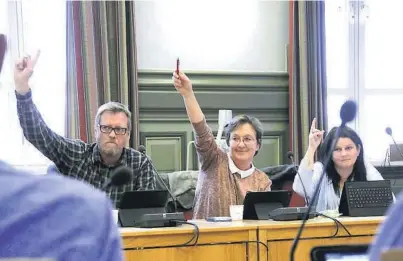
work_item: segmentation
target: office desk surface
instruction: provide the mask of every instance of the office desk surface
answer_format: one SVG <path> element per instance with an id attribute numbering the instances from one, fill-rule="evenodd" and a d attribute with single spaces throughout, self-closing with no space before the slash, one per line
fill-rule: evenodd
<path id="1" fill-rule="evenodd" d="M 126 260 L 206 260 L 210 261 L 217 260 L 289 260 L 289 254 L 290 248 L 302 221 L 289 221 L 283 222 L 267 220 L 253 220 L 213 223 L 202 220 L 195 220 L 190 222 L 197 224 L 199 231 L 199 237 L 197 245 L 193 246 L 194 240 L 189 244 L 185 245 L 195 234 L 195 228 L 190 225 L 182 225 L 178 227 L 144 229 L 140 228 L 120 228 L 125 250 Z M 384 217 L 363 217 L 359 218 L 341 217 L 337 219 L 350 231 L 351 237 L 340 225 L 337 232 L 334 220 L 320 217 L 308 221 L 296 252 L 296 260 L 309 260 L 309 254 L 312 247 L 320 245 L 370 243 Z"/>
<path id="2" fill-rule="evenodd" d="M 214 232 L 218 230 L 223 231 L 230 231 L 236 229 L 244 229 L 246 230 L 252 228 L 256 229 L 257 225 L 258 225 L 259 221 L 243 221 L 221 222 L 208 222 L 204 220 L 192 220 L 187 222 L 195 224 L 199 227 L 199 229 L 205 232 Z M 167 233 L 167 231 L 174 234 L 189 233 L 193 231 L 194 227 L 188 224 L 184 224 L 177 227 L 150 228 L 120 228 L 120 231 L 123 237 L 134 235 L 132 234 L 139 235 L 144 234 L 151 235 L 159 235 Z"/>
<path id="3" fill-rule="evenodd" d="M 291 221 L 284 221 L 262 220 L 245 220 L 239 222 L 246 223 L 251 223 L 258 224 L 258 226 L 265 226 L 267 225 L 271 227 L 279 227 L 283 226 L 292 227 L 299 227 L 302 222 L 301 220 Z M 377 224 L 385 219 L 385 216 L 373 217 L 347 217 L 341 216 L 336 219 L 343 223 L 354 223 L 373 224 Z M 319 224 L 334 223 L 334 221 L 326 217 L 321 216 L 316 218 L 310 219 L 306 222 L 306 226 L 314 226 Z"/>

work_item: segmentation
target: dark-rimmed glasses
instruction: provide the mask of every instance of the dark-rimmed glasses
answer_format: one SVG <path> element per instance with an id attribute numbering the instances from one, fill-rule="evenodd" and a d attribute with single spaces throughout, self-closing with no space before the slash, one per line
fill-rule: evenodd
<path id="1" fill-rule="evenodd" d="M 115 128 L 105 125 L 99 125 L 100 130 L 102 133 L 109 134 L 113 131 L 114 131 L 116 135 L 124 135 L 126 134 L 128 129 L 127 128 L 115 127 Z"/>

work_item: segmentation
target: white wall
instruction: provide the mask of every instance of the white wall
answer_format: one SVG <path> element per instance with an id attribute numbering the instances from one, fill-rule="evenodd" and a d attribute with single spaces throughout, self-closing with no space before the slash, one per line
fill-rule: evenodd
<path id="1" fill-rule="evenodd" d="M 286 71 L 286 46 L 288 42 L 288 1 L 222 0 L 208 1 L 196 1 L 164 0 L 162 1 L 136 1 L 136 21 L 138 57 L 138 65 L 140 69 L 174 69 L 176 65 L 176 58 L 179 57 L 181 62 L 181 70 L 211 70 L 269 72 Z"/>

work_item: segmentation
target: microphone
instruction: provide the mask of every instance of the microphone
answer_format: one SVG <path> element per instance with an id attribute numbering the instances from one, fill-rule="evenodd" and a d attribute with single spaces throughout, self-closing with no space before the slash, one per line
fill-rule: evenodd
<path id="1" fill-rule="evenodd" d="M 307 220 L 308 220 L 310 211 L 311 211 L 313 205 L 317 200 L 319 193 L 320 189 L 320 185 L 323 180 L 326 168 L 332 158 L 332 153 L 329 153 L 323 163 L 323 169 L 318 183 L 316 187 L 312 198 L 307 211 L 302 221 L 302 223 L 299 229 L 296 237 L 293 242 L 290 253 L 290 261 L 294 261 L 295 252 L 298 245 L 299 240 L 301 236 Z M 352 100 L 347 100 L 342 106 L 340 110 L 341 125 L 337 128 L 335 136 L 333 140 L 329 151 L 332 152 L 336 145 L 339 138 L 341 129 L 345 127 L 346 124 L 354 119 L 356 115 L 357 107 L 356 103 Z"/>
<path id="2" fill-rule="evenodd" d="M 156 174 L 157 176 L 160 180 L 163 185 L 168 192 L 170 196 L 173 201 L 174 207 L 174 211 L 176 214 L 177 210 L 176 197 L 175 197 L 166 184 L 155 168 L 153 164 L 151 159 L 150 159 L 146 153 L 146 149 L 145 146 L 141 145 L 139 145 L 138 150 L 141 153 L 147 158 L 150 163 L 151 166 L 153 170 Z"/>
<path id="3" fill-rule="evenodd" d="M 287 158 L 290 159 L 293 165 L 293 167 L 301 182 L 304 193 L 304 197 L 306 205 L 307 206 L 309 205 L 309 201 L 308 200 L 306 190 L 303 181 L 297 168 L 294 160 L 294 153 L 292 151 L 288 151 L 286 154 Z"/>
<path id="4" fill-rule="evenodd" d="M 141 145 L 139 145 L 138 150 L 139 152 L 145 155 L 146 155 L 146 150 L 145 146 Z"/>
<path id="5" fill-rule="evenodd" d="M 101 189 L 105 191 L 108 188 L 112 186 L 116 186 L 116 187 L 124 185 L 128 183 L 132 180 L 132 170 L 126 166 L 121 166 L 117 168 L 116 169 L 111 176 L 104 184 L 101 188 Z"/>
<path id="6" fill-rule="evenodd" d="M 386 133 L 390 136 L 391 136 L 392 139 L 396 148 L 403 159 L 403 154 L 400 149 L 394 138 L 392 134 L 392 129 L 389 127 L 388 126 L 385 130 Z"/>
<path id="7" fill-rule="evenodd" d="M 0 73 L 1 73 L 4 60 L 5 55 L 7 48 L 7 43 L 6 36 L 2 34 L 0 34 Z"/>
<path id="8" fill-rule="evenodd" d="M 349 122 L 353 121 L 356 115 L 357 110 L 357 106 L 354 100 L 347 100 L 342 106 L 340 110 L 340 117 L 342 121 L 341 126 L 338 128 L 342 127 L 346 127 L 344 126 Z M 338 139 L 338 136 L 335 137 Z"/>

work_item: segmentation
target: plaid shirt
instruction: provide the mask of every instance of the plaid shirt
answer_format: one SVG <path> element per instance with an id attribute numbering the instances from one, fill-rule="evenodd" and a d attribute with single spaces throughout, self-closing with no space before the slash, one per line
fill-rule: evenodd
<path id="1" fill-rule="evenodd" d="M 24 135 L 28 141 L 32 144 L 58 167 L 59 171 L 64 175 L 88 182 L 97 188 L 101 188 L 105 183 L 113 172 L 118 166 L 126 165 L 133 170 L 133 177 L 131 183 L 120 187 L 110 187 L 105 191 L 109 196 L 116 208 L 118 207 L 122 193 L 126 191 L 141 190 L 151 190 L 155 189 L 156 183 L 156 176 L 151 163 L 146 156 L 133 149 L 124 148 L 121 157 L 115 166 L 107 166 L 103 164 L 97 144 L 88 144 L 80 140 L 71 139 L 63 137 L 55 133 L 47 126 L 32 100 L 32 95 L 30 90 L 26 95 L 20 95 L 16 93 L 17 99 L 17 107 L 19 119 Z"/>

